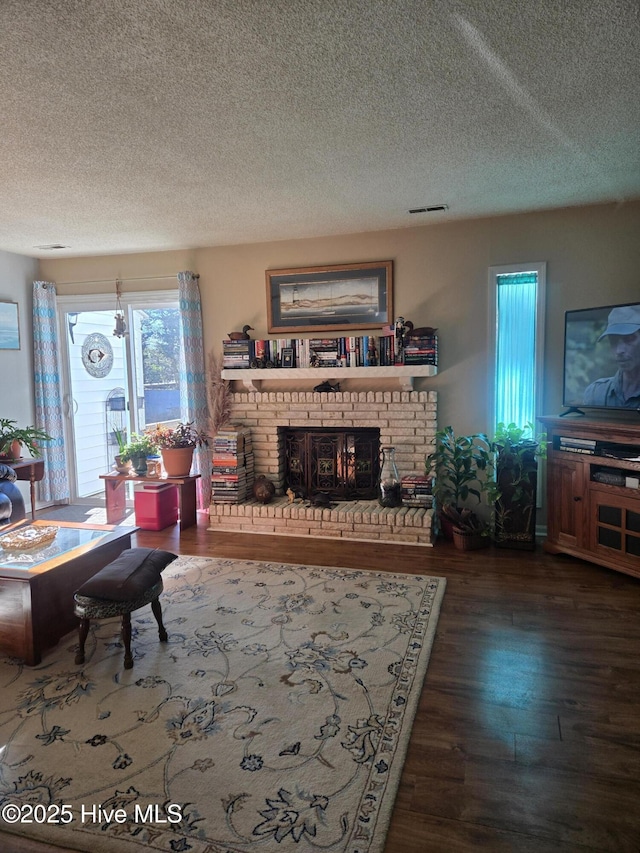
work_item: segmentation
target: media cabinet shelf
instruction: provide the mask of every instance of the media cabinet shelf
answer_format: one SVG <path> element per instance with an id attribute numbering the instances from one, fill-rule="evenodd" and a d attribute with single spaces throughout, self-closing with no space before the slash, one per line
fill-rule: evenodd
<path id="1" fill-rule="evenodd" d="M 640 426 L 627 421 L 567 420 L 557 417 L 542 417 L 541 421 L 547 429 L 548 453 L 547 494 L 547 538 L 544 548 L 551 553 L 566 553 L 636 577 L 640 577 L 640 489 L 635 485 L 640 478 L 640 456 Z M 624 477 L 626 485 L 613 484 L 593 479 L 604 474 L 613 479 Z M 561 446 L 561 438 L 568 444 L 575 442 L 573 450 Z M 626 458 L 618 458 L 603 454 L 617 452 Z"/>
<path id="2" fill-rule="evenodd" d="M 305 368 L 223 369 L 221 373 L 222 379 L 240 381 L 249 391 L 260 391 L 263 381 L 286 381 L 290 383 L 300 380 L 316 380 L 320 383 L 326 380 L 333 383 L 349 378 L 368 379 L 394 379 L 398 381 L 402 390 L 412 391 L 414 378 L 436 376 L 438 371 L 437 367 L 432 365 L 413 365 L 407 366 L 352 367 L 342 368 Z"/>

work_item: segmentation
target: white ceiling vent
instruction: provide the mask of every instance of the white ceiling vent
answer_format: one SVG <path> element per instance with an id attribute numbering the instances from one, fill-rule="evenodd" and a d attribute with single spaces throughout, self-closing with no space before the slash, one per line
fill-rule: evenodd
<path id="1" fill-rule="evenodd" d="M 408 210 L 408 214 L 418 214 L 425 213 L 440 212 L 448 210 L 448 204 L 439 204 L 435 205 L 413 208 Z"/>

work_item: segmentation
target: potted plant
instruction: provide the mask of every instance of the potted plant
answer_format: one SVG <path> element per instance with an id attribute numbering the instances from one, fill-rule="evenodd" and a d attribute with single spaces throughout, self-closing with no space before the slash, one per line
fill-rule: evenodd
<path id="1" fill-rule="evenodd" d="M 122 458 L 127 446 L 126 435 L 126 430 L 114 426 L 112 429 L 118 448 L 118 452 L 115 456 L 115 468 L 118 473 L 125 474 L 129 472 L 132 463 L 126 461 Z"/>
<path id="2" fill-rule="evenodd" d="M 490 546 L 490 527 L 488 523 L 478 517 L 476 513 L 466 507 L 459 510 L 449 504 L 445 511 L 448 519 L 452 525 L 452 536 L 454 544 L 459 550 L 474 550 Z"/>
<path id="3" fill-rule="evenodd" d="M 21 456 L 21 446 L 26 447 L 30 454 L 36 458 L 39 454 L 38 442 L 51 441 L 52 437 L 43 430 L 32 426 L 21 428 L 17 426 L 17 421 L 3 418 L 0 421 L 0 457 L 12 461 L 17 461 Z"/>
<path id="4" fill-rule="evenodd" d="M 192 421 L 170 426 L 163 424 L 159 424 L 147 433 L 161 453 L 164 468 L 168 477 L 184 477 L 190 474 L 195 446 L 208 445 L 208 436 L 202 431 L 197 429 Z"/>
<path id="5" fill-rule="evenodd" d="M 506 424 L 501 422 L 497 426 L 491 445 L 495 455 L 495 480 L 493 484 L 494 512 L 495 519 L 494 536 L 496 546 L 528 550 L 535 549 L 536 504 L 538 459 L 546 456 L 546 441 L 544 436 L 535 436 L 533 424 L 529 423 L 520 428 L 514 423 Z"/>
<path id="6" fill-rule="evenodd" d="M 123 462 L 130 461 L 136 474 L 143 477 L 147 472 L 147 457 L 155 455 L 157 451 L 157 446 L 151 436 L 146 434 L 141 435 L 133 433 L 130 440 L 125 446 L 123 452 L 119 454 Z"/>
<path id="7" fill-rule="evenodd" d="M 492 457 L 490 444 L 486 436 L 479 433 L 466 436 L 456 436 L 452 427 L 448 426 L 436 433 L 434 451 L 426 457 L 425 468 L 427 475 L 435 473 L 433 494 L 443 535 L 448 538 L 453 538 L 453 525 L 460 522 L 463 503 L 473 496 L 480 503 L 482 493 L 486 487 L 485 473 L 490 470 Z"/>

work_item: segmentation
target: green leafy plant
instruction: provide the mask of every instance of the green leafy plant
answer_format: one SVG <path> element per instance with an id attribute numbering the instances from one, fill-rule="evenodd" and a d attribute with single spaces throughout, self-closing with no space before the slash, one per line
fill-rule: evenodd
<path id="1" fill-rule="evenodd" d="M 488 537 L 490 533 L 490 525 L 463 504 L 471 498 L 480 503 L 483 494 L 492 480 L 492 451 L 487 436 L 481 433 L 464 436 L 456 436 L 452 427 L 448 426 L 436 433 L 434 451 L 425 458 L 425 469 L 427 474 L 435 474 L 433 492 L 435 502 L 441 522 L 447 521 L 456 532 L 477 536 Z"/>
<path id="2" fill-rule="evenodd" d="M 536 458 L 545 458 L 547 447 L 546 435 L 543 433 L 535 434 L 533 422 L 528 422 L 522 427 L 518 427 L 514 422 L 507 424 L 501 422 L 496 425 L 496 431 L 491 443 L 495 450 L 506 450 L 518 452 L 534 448 Z"/>
<path id="3" fill-rule="evenodd" d="M 514 490 L 513 500 L 521 500 L 523 496 L 523 490 L 528 490 L 531 474 L 537 470 L 537 461 L 541 458 L 546 458 L 547 444 L 545 434 L 535 434 L 533 423 L 527 422 L 523 427 L 519 427 L 514 423 L 506 424 L 500 421 L 497 425 L 495 434 L 491 442 L 491 448 L 495 455 L 496 461 L 496 469 L 509 469 L 511 473 L 511 486 Z M 494 480 L 493 485 L 497 487 L 497 492 L 491 496 L 497 501 L 500 497 L 500 484 Z"/>
<path id="4" fill-rule="evenodd" d="M 112 427 L 112 431 L 116 440 L 118 448 L 118 455 L 122 456 L 125 451 L 127 444 L 127 434 L 125 429 L 121 429 L 116 426 Z"/>
<path id="5" fill-rule="evenodd" d="M 122 461 L 130 461 L 142 457 L 154 456 L 157 452 L 158 446 L 154 440 L 148 434 L 141 435 L 133 433 L 129 442 L 125 445 L 124 450 L 120 454 Z"/>
<path id="6" fill-rule="evenodd" d="M 11 446 L 14 441 L 18 441 L 22 445 L 29 451 L 32 456 L 39 456 L 39 448 L 36 442 L 45 442 L 53 440 L 51 436 L 43 430 L 34 426 L 30 426 L 22 428 L 18 427 L 17 421 L 3 418 L 0 421 L 0 454 L 5 455 L 9 455 L 11 451 Z"/>
<path id="7" fill-rule="evenodd" d="M 178 423 L 174 428 L 163 424 L 159 424 L 154 428 L 146 433 L 159 449 L 170 449 L 192 447 L 203 445 L 208 445 L 208 436 L 203 431 L 196 429 L 193 422 L 188 422 L 184 423 Z"/>
<path id="8" fill-rule="evenodd" d="M 425 469 L 427 474 L 435 474 L 433 493 L 437 504 L 440 509 L 450 506 L 458 508 L 472 496 L 480 503 L 482 493 L 485 489 L 485 472 L 490 469 L 492 457 L 490 444 L 485 434 L 478 433 L 466 436 L 456 436 L 452 427 L 448 426 L 436 433 L 434 451 L 426 456 Z"/>
<path id="9" fill-rule="evenodd" d="M 488 484 L 489 497 L 494 507 L 495 535 L 496 542 L 528 542 L 535 547 L 535 520 L 538 459 L 546 457 L 547 445 L 545 434 L 535 434 L 533 423 L 528 422 L 522 428 L 513 423 L 507 424 L 500 422 L 490 445 L 495 457 L 494 473 Z"/>

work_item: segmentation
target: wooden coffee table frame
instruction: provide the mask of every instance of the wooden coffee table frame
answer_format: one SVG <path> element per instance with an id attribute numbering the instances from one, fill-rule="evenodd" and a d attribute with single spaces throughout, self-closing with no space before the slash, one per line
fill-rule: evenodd
<path id="1" fill-rule="evenodd" d="M 87 528 L 104 531 L 105 536 L 78 546 L 29 569 L 0 567 L 0 651 L 10 656 L 22 659 L 31 667 L 41 662 L 43 651 L 57 644 L 64 635 L 77 629 L 78 621 L 74 613 L 73 595 L 80 585 L 117 557 L 125 549 L 131 547 L 131 538 L 138 528 L 56 522 L 55 526 L 62 528 Z M 1 534 L 27 525 L 27 521 L 0 529 Z M 52 522 L 36 521 L 35 526 L 47 526 Z"/>
<path id="2" fill-rule="evenodd" d="M 126 482 L 156 484 L 167 484 L 176 485 L 178 489 L 179 509 L 179 528 L 183 530 L 196 524 L 197 520 L 196 511 L 196 483 L 201 475 L 181 477 L 170 477 L 156 478 L 113 473 L 98 475 L 105 482 L 105 497 L 107 520 L 108 524 L 117 524 L 125 518 L 126 512 Z"/>

